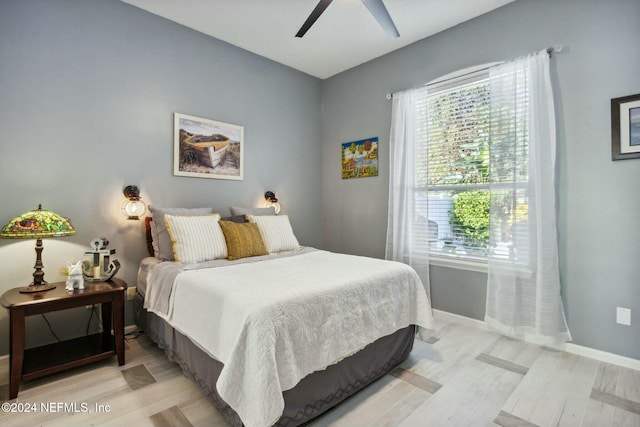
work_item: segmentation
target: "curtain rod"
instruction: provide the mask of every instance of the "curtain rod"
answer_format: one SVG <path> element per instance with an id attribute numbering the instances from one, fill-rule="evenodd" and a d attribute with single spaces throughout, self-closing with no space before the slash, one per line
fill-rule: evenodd
<path id="1" fill-rule="evenodd" d="M 477 69 L 473 71 L 461 75 L 457 75 L 453 77 L 446 79 L 441 80 L 428 84 L 431 85 L 447 82 L 448 80 L 458 79 L 465 76 L 487 70 L 492 67 L 490 65 L 489 67 Z M 563 49 L 562 45 L 557 44 L 558 45 L 551 46 L 545 49 L 550 58 L 553 56 L 553 53 L 560 53 Z M 392 100 L 394 94 L 390 92 L 386 94 L 386 100 Z"/>

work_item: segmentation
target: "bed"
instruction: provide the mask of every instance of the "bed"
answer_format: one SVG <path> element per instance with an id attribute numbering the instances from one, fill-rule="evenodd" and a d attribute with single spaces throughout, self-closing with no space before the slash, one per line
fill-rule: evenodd
<path id="1" fill-rule="evenodd" d="M 387 373 L 405 359 L 411 350 L 417 329 L 434 327 L 428 298 L 415 271 L 403 264 L 363 257 L 333 253 L 298 245 L 286 216 L 235 215 L 222 222 L 219 216 L 198 212 L 176 212 L 156 209 L 153 218 L 159 226 L 163 216 L 177 262 L 158 258 L 160 237 L 152 221 L 146 220 L 149 249 L 154 256 L 143 259 L 138 272 L 137 294 L 134 302 L 136 323 L 195 383 L 231 425 L 253 427 L 300 425 L 323 413 Z M 252 229 L 265 244 L 256 255 L 236 257 L 233 233 L 222 232 L 218 247 L 208 255 L 191 257 L 187 252 L 174 251 L 182 242 L 209 234 L 201 231 L 204 221 L 211 226 L 212 233 L 233 224 L 240 230 Z M 181 239 L 178 219 L 189 223 L 190 235 Z M 198 220 L 197 231 L 193 233 L 193 226 Z"/>

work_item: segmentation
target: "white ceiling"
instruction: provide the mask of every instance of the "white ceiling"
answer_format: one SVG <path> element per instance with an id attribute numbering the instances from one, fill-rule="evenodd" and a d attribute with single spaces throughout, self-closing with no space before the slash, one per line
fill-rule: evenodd
<path id="1" fill-rule="evenodd" d="M 500 7 L 515 0 L 383 0 L 400 33 L 400 38 L 390 39 L 360 0 L 334 0 L 302 39 L 294 37 L 319 0 L 121 0 L 130 4 L 303 72 L 324 79 Z"/>

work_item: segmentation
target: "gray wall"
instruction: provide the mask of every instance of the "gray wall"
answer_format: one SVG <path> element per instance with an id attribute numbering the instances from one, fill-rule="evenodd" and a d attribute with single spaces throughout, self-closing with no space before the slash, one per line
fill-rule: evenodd
<path id="1" fill-rule="evenodd" d="M 441 75 L 473 65 L 512 58 L 558 43 L 568 48 L 552 60 L 559 131 L 559 220 L 561 271 L 568 319 L 575 343 L 640 359 L 640 264 L 635 260 L 640 234 L 633 215 L 640 210 L 640 198 L 634 184 L 640 177 L 640 160 L 610 162 L 609 98 L 640 93 L 639 4 L 638 0 L 522 0 L 322 82 L 115 0 L 0 0 L 0 223 L 39 204 L 71 218 L 79 231 L 75 237 L 45 240 L 44 267 L 49 280 L 59 280 L 58 268 L 67 260 L 78 260 L 93 237 L 107 235 L 123 266 L 119 276 L 134 284 L 138 260 L 145 256 L 142 223 L 126 221 L 119 212 L 124 184 L 138 184 L 146 202 L 162 206 L 214 206 L 223 212 L 229 204 L 258 206 L 265 190 L 275 189 L 301 243 L 343 252 L 384 257 L 388 187 L 388 141 L 391 107 L 384 94 L 418 86 Z M 245 180 L 234 181 L 172 177 L 172 113 L 180 112 L 245 126 Z M 433 307 L 480 319 L 484 316 L 485 274 L 434 267 L 431 271 Z M 380 137 L 380 177 L 342 181 L 340 177 L 340 143 L 374 136 Z M 0 241 L 0 292 L 30 282 L 34 258 L 33 241 Z M 51 314 L 52 326 L 64 338 L 84 333 L 89 315 L 83 311 Z M 45 323 L 36 315 L 28 323 L 28 345 L 52 340 Z M 8 353 L 8 320 L 5 311 L 0 312 L 0 354 Z M 615 325 L 615 306 L 632 308 L 632 327 Z M 127 323 L 132 321 L 128 306 Z"/>
<path id="2" fill-rule="evenodd" d="M 75 237 L 44 240 L 45 277 L 51 282 L 62 279 L 57 270 L 68 260 L 80 260 L 92 237 L 107 236 L 123 266 L 119 276 L 134 286 L 138 261 L 146 254 L 142 222 L 127 221 L 120 212 L 125 184 L 138 184 L 145 202 L 160 206 L 213 206 L 226 215 L 228 205 L 260 206 L 265 190 L 274 190 L 282 202 L 283 212 L 290 215 L 296 235 L 303 244 L 321 246 L 321 163 L 320 80 L 309 76 L 145 12 L 116 0 L 0 0 L 0 227 L 18 214 L 42 206 L 71 218 L 79 233 Z M 245 126 L 244 181 L 173 177 L 173 112 L 178 112 Z M 35 258 L 33 241 L 0 240 L 0 292 L 30 283 Z M 85 333 L 89 310 L 49 314 L 53 329 L 63 338 Z M 28 319 L 27 346 L 53 340 L 40 315 Z M 0 310 L 0 355 L 8 352 L 8 317 L 5 309 Z M 130 305 L 127 309 L 127 324 L 132 324 Z"/>
<path id="3" fill-rule="evenodd" d="M 637 184 L 640 180 L 640 160 L 611 161 L 610 122 L 610 98 L 640 93 L 640 26 L 636 23 L 640 13 L 640 3 L 636 0 L 519 0 L 514 3 L 334 77 L 323 82 L 323 177 L 324 245 L 326 249 L 379 257 L 384 257 L 389 171 L 388 164 L 391 103 L 385 100 L 385 94 L 418 86 L 445 74 L 470 66 L 513 58 L 557 44 L 566 45 L 566 51 L 554 56 L 552 66 L 558 122 L 559 224 L 561 273 L 566 311 L 574 343 L 640 359 L 640 264 L 636 258 L 640 245 L 640 229 L 636 218 L 640 208 Z M 485 274 L 434 267 L 431 273 L 433 307 L 480 319 L 484 317 Z M 380 137 L 379 177 L 342 181 L 340 175 L 340 143 L 374 136 Z M 632 326 L 622 326 L 615 323 L 616 306 L 632 309 Z"/>

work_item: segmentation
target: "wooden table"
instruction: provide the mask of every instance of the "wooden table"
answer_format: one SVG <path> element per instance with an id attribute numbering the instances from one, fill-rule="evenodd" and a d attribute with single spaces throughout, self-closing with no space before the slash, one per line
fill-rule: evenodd
<path id="1" fill-rule="evenodd" d="M 120 366 L 125 364 L 124 343 L 124 301 L 127 284 L 123 280 L 115 278 L 105 282 L 85 283 L 85 290 L 66 291 L 64 282 L 55 283 L 56 288 L 48 291 L 33 293 L 20 293 L 17 287 L 4 293 L 0 299 L 0 304 L 10 310 L 10 400 L 17 397 L 21 381 L 27 381 L 108 358 L 116 355 Z M 102 332 L 25 350 L 25 317 L 55 311 L 87 306 L 101 303 L 102 323 Z M 112 325 L 113 317 L 113 334 L 111 333 Z"/>

